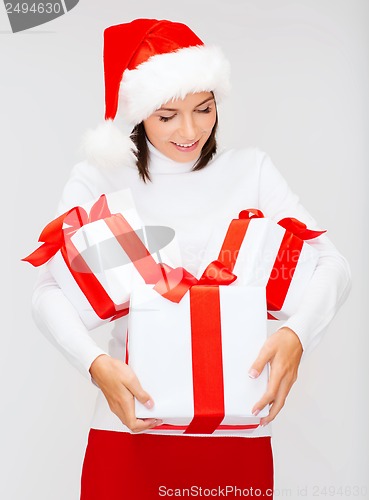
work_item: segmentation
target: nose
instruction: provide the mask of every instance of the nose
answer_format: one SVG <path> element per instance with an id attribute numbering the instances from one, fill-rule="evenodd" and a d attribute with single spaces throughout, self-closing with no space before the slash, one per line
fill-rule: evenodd
<path id="1" fill-rule="evenodd" d="M 196 124 L 194 118 L 192 114 L 188 116 L 183 114 L 182 118 L 179 131 L 181 137 L 187 140 L 194 140 L 196 137 Z"/>

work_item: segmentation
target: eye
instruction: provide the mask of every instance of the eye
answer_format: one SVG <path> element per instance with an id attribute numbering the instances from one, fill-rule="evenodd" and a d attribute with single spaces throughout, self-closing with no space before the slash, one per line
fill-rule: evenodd
<path id="1" fill-rule="evenodd" d="M 196 110 L 199 112 L 202 113 L 207 113 L 211 112 L 211 108 L 212 109 L 209 105 L 207 108 L 203 109 Z"/>
<path id="2" fill-rule="evenodd" d="M 164 122 L 168 122 L 169 120 L 173 118 L 174 115 L 170 117 L 159 116 L 159 120 Z"/>

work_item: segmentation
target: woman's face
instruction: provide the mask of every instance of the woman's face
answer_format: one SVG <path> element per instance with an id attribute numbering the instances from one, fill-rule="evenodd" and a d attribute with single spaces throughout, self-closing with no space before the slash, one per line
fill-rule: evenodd
<path id="1" fill-rule="evenodd" d="M 178 99 L 169 101 L 147 118 L 143 122 L 147 137 L 152 144 L 161 152 L 172 160 L 180 162 L 186 162 L 195 161 L 199 156 L 204 145 L 208 139 L 216 122 L 216 107 L 214 98 L 212 92 L 198 92 L 200 93 L 189 94 L 183 99 Z"/>

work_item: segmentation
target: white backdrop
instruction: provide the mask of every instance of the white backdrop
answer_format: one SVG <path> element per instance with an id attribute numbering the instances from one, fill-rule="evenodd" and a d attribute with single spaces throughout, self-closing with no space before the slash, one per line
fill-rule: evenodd
<path id="1" fill-rule="evenodd" d="M 299 376 L 281 413 L 273 423 L 276 498 L 319 497 L 334 491 L 333 497 L 368 498 L 368 397 L 368 341 L 364 316 L 368 265 L 365 254 L 367 214 L 368 102 L 369 2 L 365 0 L 212 0 L 177 2 L 170 0 L 123 2 L 119 0 L 83 0 L 67 15 L 27 32 L 12 35 L 4 9 L 0 4 L 0 123 L 3 232 L 1 246 L 3 267 L 1 356 L 0 497 L 5 500 L 78 500 L 80 473 L 97 388 L 84 379 L 37 330 L 30 315 L 30 295 L 37 271 L 19 260 L 33 250 L 41 228 L 52 218 L 64 184 L 73 165 L 81 158 L 78 148 L 83 132 L 103 119 L 102 29 L 140 17 L 175 20 L 186 23 L 206 42 L 220 44 L 232 63 L 233 94 L 220 108 L 221 142 L 230 147 L 256 146 L 266 151 L 305 205 L 350 262 L 353 276 L 353 291 L 316 350 L 300 366 Z M 92 334 L 106 348 L 107 331 Z M 358 496 L 355 487 L 364 488 Z"/>

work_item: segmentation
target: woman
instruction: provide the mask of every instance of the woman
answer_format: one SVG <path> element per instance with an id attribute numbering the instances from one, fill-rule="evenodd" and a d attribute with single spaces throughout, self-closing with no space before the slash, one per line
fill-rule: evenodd
<path id="1" fill-rule="evenodd" d="M 266 154 L 256 149 L 216 151 L 217 103 L 229 90 L 229 64 L 218 47 L 208 47 L 184 24 L 139 18 L 130 23 L 109 27 L 104 34 L 104 59 L 106 102 L 106 122 L 88 135 L 86 141 L 87 160 L 76 165 L 66 186 L 58 209 L 60 213 L 109 192 L 129 188 L 144 225 L 161 225 L 173 228 L 180 247 L 183 266 L 194 275 L 199 275 L 202 253 L 219 221 L 229 221 L 245 208 L 256 207 L 275 220 L 285 217 L 295 217 L 315 229 L 316 223 L 300 204 Z M 100 388 L 82 471 L 82 500 L 149 498 L 175 494 L 187 488 L 199 496 L 200 488 L 212 490 L 212 495 L 235 497 L 243 490 L 259 489 L 264 496 L 272 497 L 273 481 L 273 463 L 270 423 L 280 411 L 296 378 L 301 358 L 317 344 L 325 329 L 348 294 L 350 278 L 348 264 L 325 235 L 310 241 L 320 253 L 319 263 L 298 310 L 268 338 L 249 370 L 250 377 L 256 378 L 269 362 L 271 370 L 267 391 L 252 409 L 255 415 L 269 403 L 270 410 L 257 429 L 237 431 L 217 431 L 210 436 L 185 434 L 160 428 L 161 420 L 135 418 L 134 397 L 151 409 L 155 403 L 125 361 L 127 317 L 116 320 L 108 353 L 94 343 L 74 309 L 45 269 L 41 274 L 33 296 L 33 310 L 39 326 L 78 369 Z M 124 126 L 133 134 L 123 135 Z"/>

